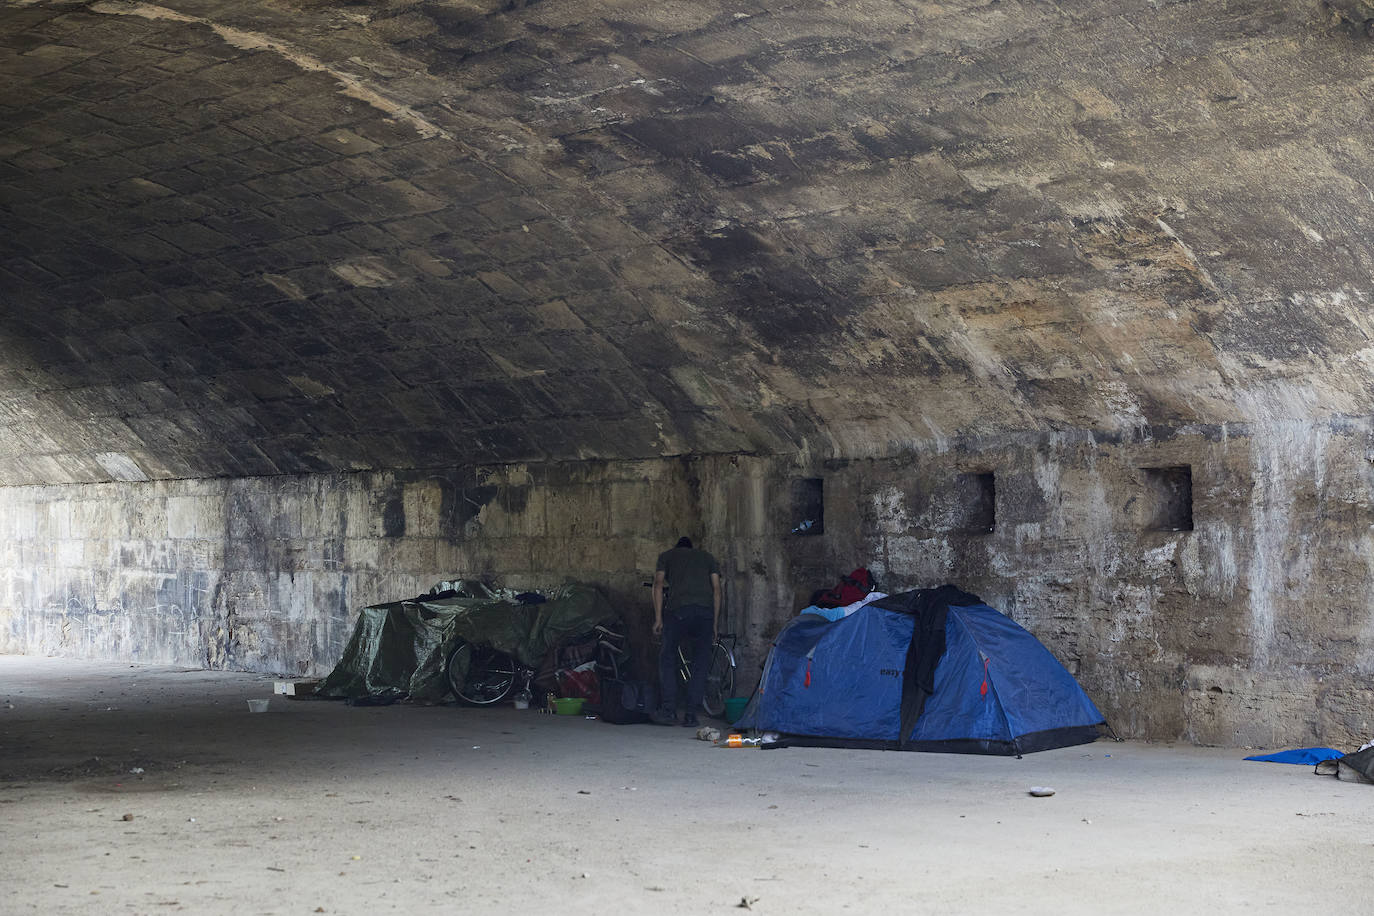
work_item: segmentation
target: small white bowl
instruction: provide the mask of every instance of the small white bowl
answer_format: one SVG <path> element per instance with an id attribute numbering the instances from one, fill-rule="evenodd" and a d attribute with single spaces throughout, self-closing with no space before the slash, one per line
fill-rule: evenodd
<path id="1" fill-rule="evenodd" d="M 270 700 L 266 699 L 249 699 L 247 701 L 250 712 L 257 713 L 267 712 Z"/>

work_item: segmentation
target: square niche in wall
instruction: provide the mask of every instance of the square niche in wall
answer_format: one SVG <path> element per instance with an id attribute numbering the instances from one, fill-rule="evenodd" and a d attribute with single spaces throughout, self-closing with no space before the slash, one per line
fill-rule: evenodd
<path id="1" fill-rule="evenodd" d="M 823 478 L 800 478 L 792 481 L 790 491 L 790 534 L 808 536 L 824 534 L 824 505 Z"/>
<path id="2" fill-rule="evenodd" d="M 1146 529 L 1159 531 L 1193 531 L 1193 518 L 1191 466 L 1180 466 L 1141 468 L 1146 491 Z"/>
<path id="3" fill-rule="evenodd" d="M 961 473 L 955 480 L 955 493 L 957 518 L 954 526 L 957 531 L 967 534 L 985 534 L 995 530 L 996 489 L 994 472 Z"/>

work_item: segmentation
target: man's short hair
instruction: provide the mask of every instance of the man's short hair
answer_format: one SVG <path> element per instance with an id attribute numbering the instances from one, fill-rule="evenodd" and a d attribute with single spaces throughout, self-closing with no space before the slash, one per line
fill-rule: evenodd
<path id="1" fill-rule="evenodd" d="M 675 546 L 677 548 L 692 548 L 693 544 L 690 538 L 684 536 L 678 540 Z"/>

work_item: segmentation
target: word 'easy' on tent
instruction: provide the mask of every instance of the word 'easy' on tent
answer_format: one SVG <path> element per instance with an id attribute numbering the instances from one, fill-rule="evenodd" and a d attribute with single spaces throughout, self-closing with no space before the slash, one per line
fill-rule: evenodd
<path id="1" fill-rule="evenodd" d="M 780 632 L 766 664 L 759 688 L 737 726 L 789 734 L 781 743 L 1012 755 L 1095 741 L 1105 720 L 1074 678 L 1032 634 L 976 597 L 950 586 L 891 595 L 833 622 L 809 615 L 799 616 Z"/>

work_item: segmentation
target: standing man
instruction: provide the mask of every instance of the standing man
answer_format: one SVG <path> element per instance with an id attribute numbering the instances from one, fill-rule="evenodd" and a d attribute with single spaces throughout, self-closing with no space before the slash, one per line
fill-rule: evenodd
<path id="1" fill-rule="evenodd" d="M 708 552 L 693 548 L 690 538 L 681 537 L 674 548 L 660 554 L 657 561 L 653 587 L 654 635 L 663 637 L 659 659 L 660 689 L 660 707 L 652 715 L 653 722 L 663 725 L 675 725 L 678 678 L 678 646 L 685 639 L 692 643 L 690 681 L 688 685 L 683 726 L 694 727 L 698 725 L 696 711 L 703 703 L 712 648 L 716 639 L 721 601 L 721 577 L 716 559 Z"/>

